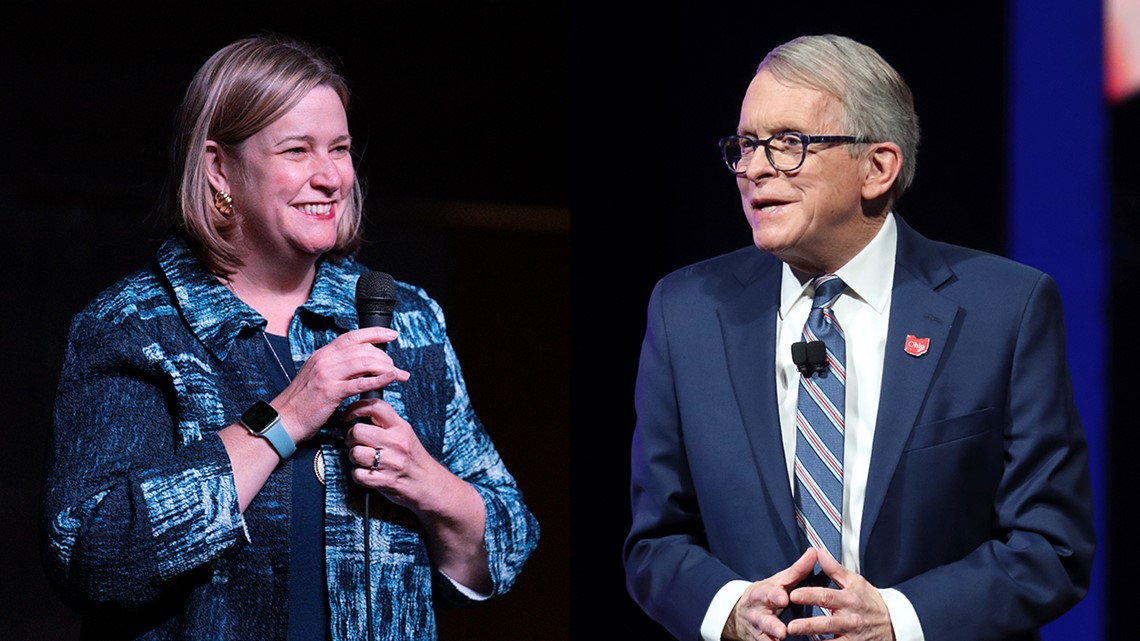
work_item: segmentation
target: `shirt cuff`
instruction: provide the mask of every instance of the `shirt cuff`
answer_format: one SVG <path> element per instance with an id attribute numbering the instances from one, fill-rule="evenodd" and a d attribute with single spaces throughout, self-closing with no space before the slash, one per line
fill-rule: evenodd
<path id="1" fill-rule="evenodd" d="M 729 582 L 718 591 L 712 600 L 700 627 L 701 641 L 720 641 L 725 625 L 734 606 L 750 584 L 748 581 L 735 580 Z"/>
<path id="2" fill-rule="evenodd" d="M 491 595 L 487 594 L 482 594 L 463 585 L 458 582 L 441 570 L 438 570 L 440 574 L 444 576 L 463 596 L 474 601 L 483 601 L 489 599 Z"/>
<path id="3" fill-rule="evenodd" d="M 889 588 L 879 590 L 888 610 L 895 636 L 895 641 L 924 641 L 924 635 L 916 612 L 913 606 L 903 593 L 895 589 Z"/>

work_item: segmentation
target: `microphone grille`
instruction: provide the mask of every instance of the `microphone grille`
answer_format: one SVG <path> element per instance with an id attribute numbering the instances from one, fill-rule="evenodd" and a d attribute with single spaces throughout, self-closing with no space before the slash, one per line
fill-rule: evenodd
<path id="1" fill-rule="evenodd" d="M 367 312 L 387 314 L 392 312 L 396 302 L 396 288 L 394 279 L 388 273 L 377 271 L 369 271 L 360 276 L 357 282 L 355 299 L 358 310 L 363 310 Z"/>
<path id="2" fill-rule="evenodd" d="M 793 363 L 803 371 L 803 366 L 808 365 L 807 350 L 807 343 L 803 341 L 792 343 L 791 348 L 791 354 Z"/>
<path id="3" fill-rule="evenodd" d="M 808 363 L 819 371 L 823 371 L 826 367 L 827 361 L 826 344 L 822 341 L 812 341 L 807 343 L 807 357 Z"/>

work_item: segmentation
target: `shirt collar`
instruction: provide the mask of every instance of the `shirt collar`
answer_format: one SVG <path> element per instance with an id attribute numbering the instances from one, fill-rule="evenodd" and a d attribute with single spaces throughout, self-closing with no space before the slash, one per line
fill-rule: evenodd
<path id="1" fill-rule="evenodd" d="M 175 234 L 166 240 L 157 253 L 158 266 L 171 286 L 176 302 L 189 328 L 210 351 L 223 360 L 234 341 L 244 331 L 263 330 L 268 321 L 238 298 L 214 275 L 206 269 L 189 248 L 184 238 Z M 301 308 L 305 313 L 327 318 L 345 331 L 357 326 L 354 305 L 344 303 L 354 299 L 355 285 L 359 272 L 352 258 L 338 259 L 322 259 L 318 264 L 314 287 L 308 300 Z"/>
<path id="2" fill-rule="evenodd" d="M 851 292 L 870 306 L 879 314 L 883 313 L 889 302 L 897 244 L 897 226 L 893 213 L 888 213 L 883 224 L 871 241 L 855 256 L 835 272 L 844 282 Z M 807 297 L 810 281 L 817 274 L 806 274 L 793 269 L 784 262 L 781 282 L 780 317 L 784 318 L 800 297 Z"/>

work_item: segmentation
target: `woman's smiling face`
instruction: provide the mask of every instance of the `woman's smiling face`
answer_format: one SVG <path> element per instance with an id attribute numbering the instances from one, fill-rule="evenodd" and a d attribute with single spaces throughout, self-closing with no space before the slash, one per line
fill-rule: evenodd
<path id="1" fill-rule="evenodd" d="M 241 143 L 234 153 L 222 153 L 222 172 L 227 184 L 224 189 L 232 195 L 246 256 L 259 255 L 278 260 L 314 259 L 336 246 L 338 222 L 351 195 L 355 178 L 345 109 L 336 91 L 328 86 L 316 86 L 281 118 Z"/>

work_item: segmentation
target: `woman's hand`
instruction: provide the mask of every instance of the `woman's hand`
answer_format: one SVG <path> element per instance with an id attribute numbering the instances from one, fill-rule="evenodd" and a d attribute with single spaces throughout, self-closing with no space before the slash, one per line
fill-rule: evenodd
<path id="1" fill-rule="evenodd" d="M 301 368 L 291 383 L 271 403 L 281 415 L 283 424 L 295 442 L 299 443 L 313 436 L 326 422 L 344 399 L 369 391 L 381 389 L 394 381 L 407 381 L 410 375 L 407 371 L 397 368 L 384 350 L 376 348 L 376 344 L 393 342 L 399 336 L 394 330 L 376 327 L 354 330 L 339 336 L 328 344 L 315 351 Z"/>
<path id="2" fill-rule="evenodd" d="M 270 402 L 280 415 L 281 423 L 293 441 L 298 444 L 312 437 L 330 417 L 344 399 L 368 391 L 381 389 L 393 381 L 407 381 L 410 373 L 396 367 L 385 351 L 377 348 L 373 343 L 388 343 L 397 339 L 397 332 L 387 328 L 366 328 L 347 332 L 314 352 L 285 390 Z M 241 511 L 246 509 L 280 461 L 276 451 L 265 439 L 253 435 L 238 422 L 218 432 L 230 458 Z"/>
<path id="3" fill-rule="evenodd" d="M 486 513 L 482 497 L 472 485 L 454 474 L 427 452 L 410 424 L 397 414 L 389 404 L 379 399 L 363 399 L 351 405 L 341 417 L 347 421 L 366 421 L 353 424 L 346 436 L 353 478 L 356 483 L 378 492 L 391 501 L 412 511 L 424 528 L 425 540 L 433 565 L 452 579 L 475 591 L 488 594 L 492 588 L 484 539 Z"/>
<path id="4" fill-rule="evenodd" d="M 360 400 L 348 408 L 341 418 L 348 422 L 359 421 L 350 428 L 346 436 L 353 479 L 361 486 L 378 491 L 393 502 L 417 512 L 434 508 L 426 502 L 430 499 L 440 499 L 440 493 L 458 479 L 425 449 L 410 424 L 397 414 L 390 404 L 378 399 Z"/>

